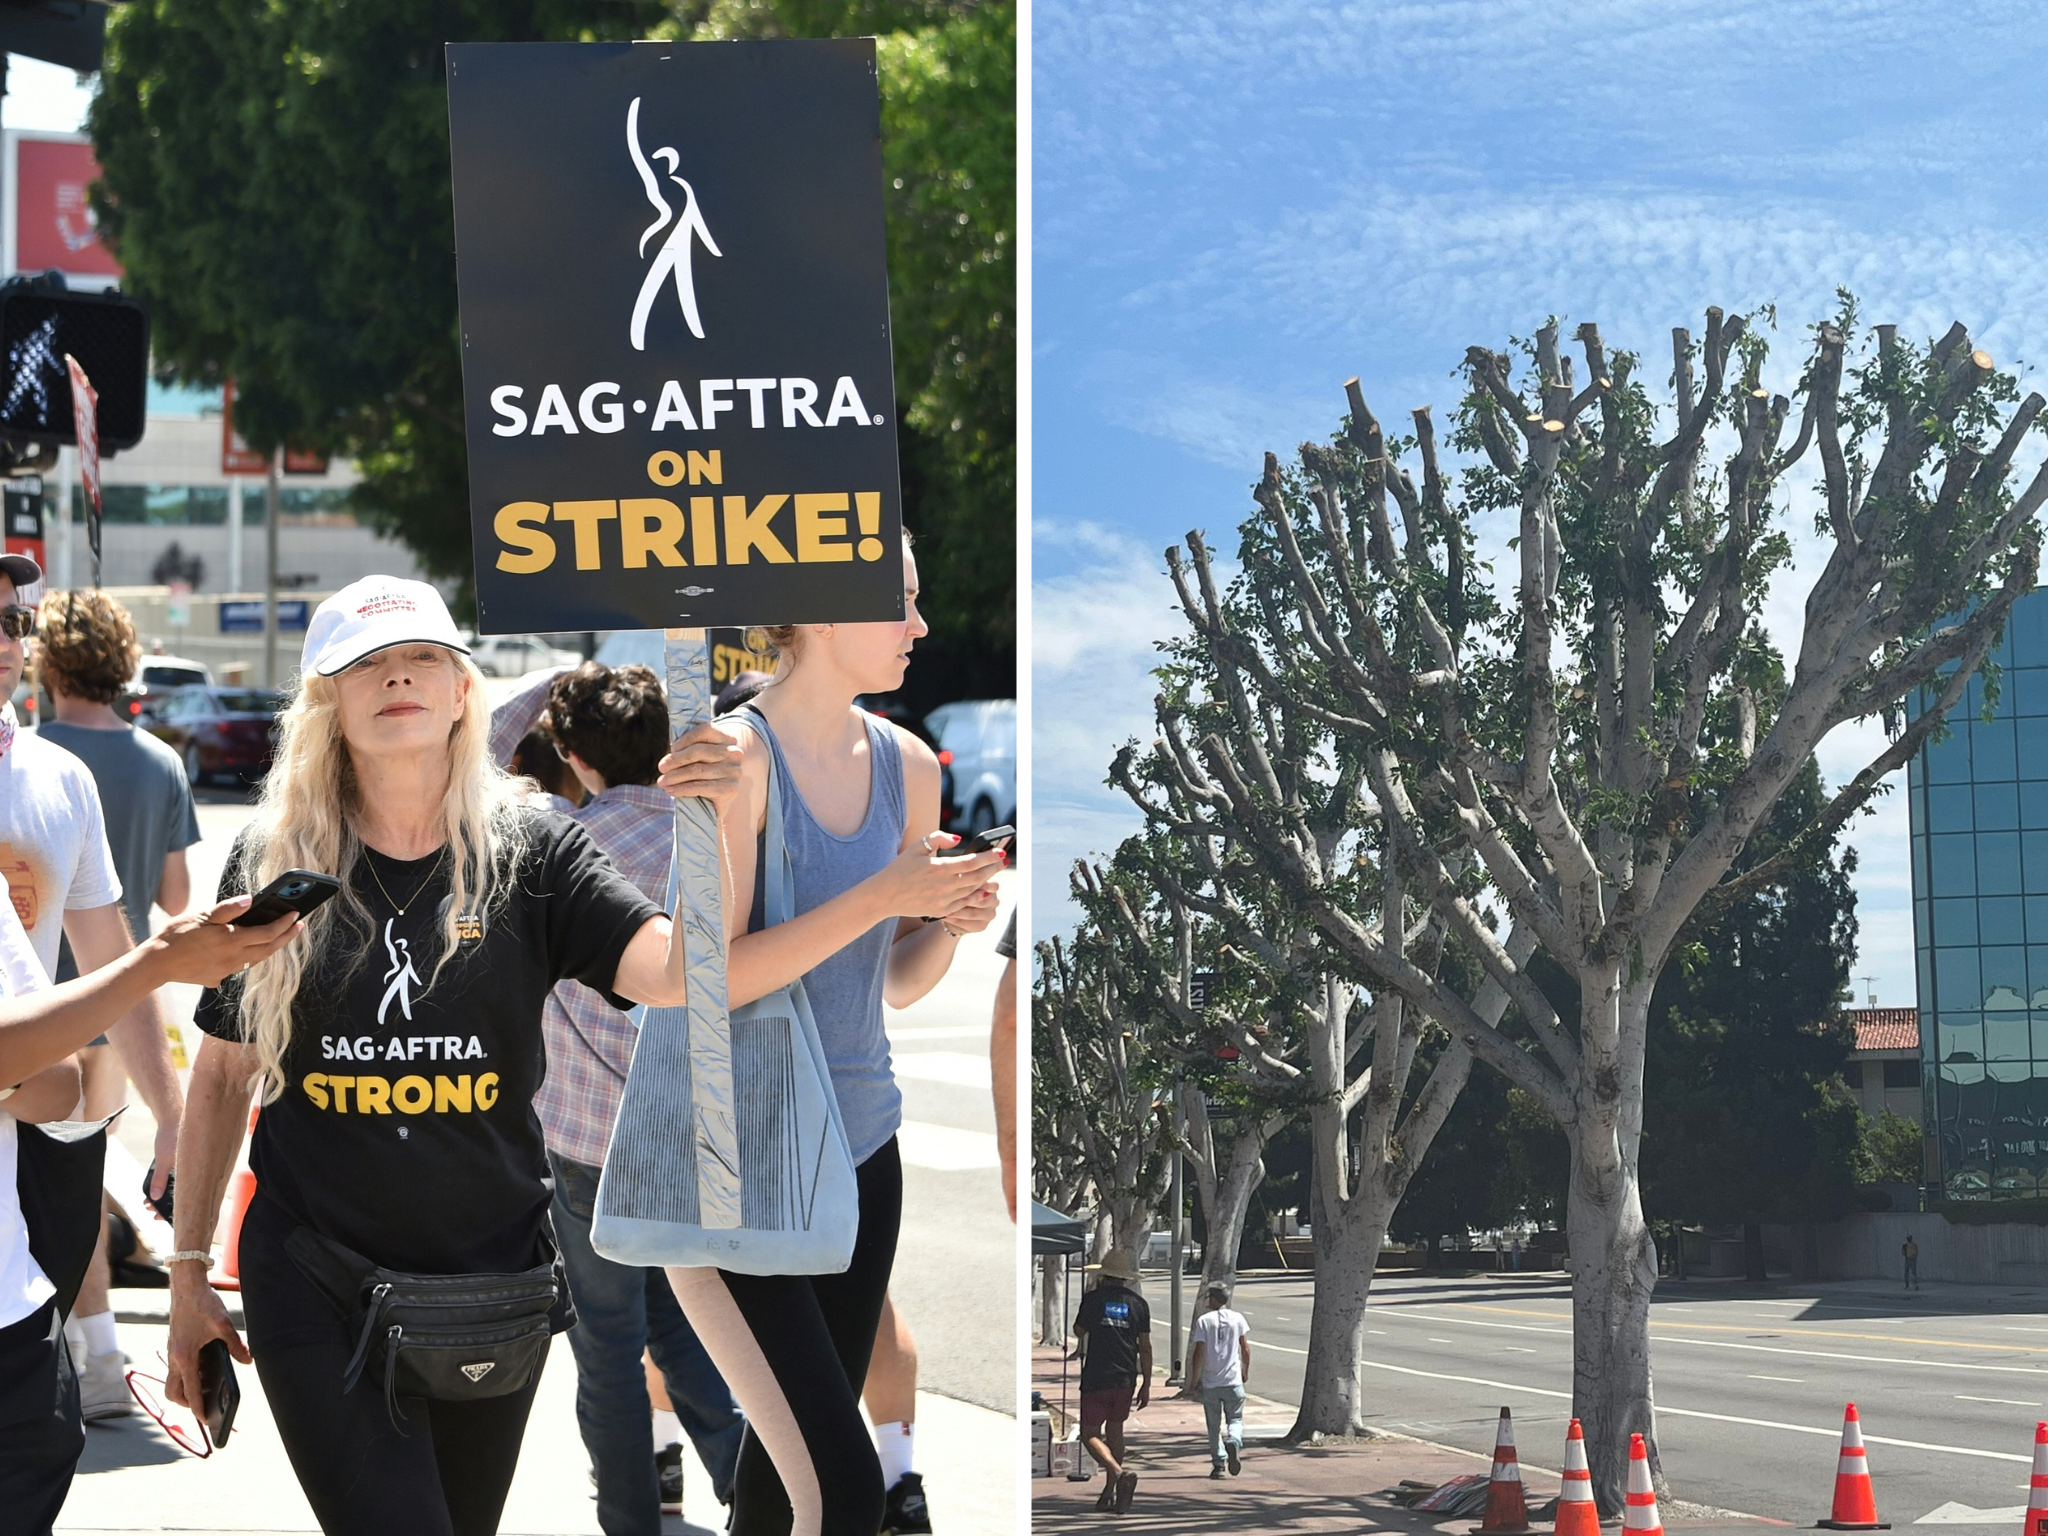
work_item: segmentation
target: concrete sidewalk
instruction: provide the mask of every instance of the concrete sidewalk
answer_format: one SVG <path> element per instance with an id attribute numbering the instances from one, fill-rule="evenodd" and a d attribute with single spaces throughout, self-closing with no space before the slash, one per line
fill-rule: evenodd
<path id="1" fill-rule="evenodd" d="M 1469 1535 L 1479 1523 L 1471 1519 L 1439 1520 L 1396 1503 L 1384 1493 L 1406 1479 L 1436 1484 L 1487 1468 L 1490 1458 L 1411 1437 L 1383 1433 L 1362 1441 L 1290 1446 L 1281 1442 L 1295 1418 L 1292 1406 L 1255 1397 L 1247 1400 L 1242 1474 L 1219 1481 L 1210 1477 L 1204 1408 L 1155 1382 L 1151 1405 L 1128 1422 L 1128 1467 L 1139 1475 L 1133 1506 L 1122 1518 L 1095 1511 L 1103 1473 L 1082 1453 L 1092 1476 L 1086 1483 L 1036 1477 L 1032 1484 L 1032 1527 L 1035 1532 L 1081 1531 L 1114 1520 L 1120 1529 L 1166 1533 L 1365 1533 Z M 1661 1511 L 1666 1528 L 1754 1536 L 1778 1523 L 1675 1505 Z M 1057 1349 L 1033 1349 L 1032 1384 L 1050 1403 L 1061 1401 L 1061 1361 Z M 1525 1493 L 1532 1512 L 1555 1497 L 1560 1483 L 1555 1471 L 1522 1462 Z M 1071 1415 L 1079 1398 L 1070 1367 L 1065 1402 Z"/>
<path id="2" fill-rule="evenodd" d="M 225 1448 L 203 1461 L 182 1451 L 142 1414 L 89 1427 L 87 1449 L 56 1530 L 76 1536 L 92 1533 L 305 1533 L 319 1530 L 292 1473 L 252 1368 L 237 1367 L 243 1397 L 235 1431 Z M 1008 1416 L 931 1393 L 919 1393 L 919 1457 L 938 1527 L 951 1536 L 1014 1536 L 1018 1524 L 1013 1481 L 1002 1473 L 1016 1461 L 1016 1421 Z M 599 1531 L 588 1461 L 574 1418 L 575 1369 L 566 1341 L 557 1338 L 546 1369 L 501 1527 L 504 1536 L 594 1536 Z M 123 1345 L 141 1370 L 159 1374 L 165 1329 L 160 1323 L 133 1320 L 161 1314 L 161 1292 L 117 1292 Z M 723 1532 L 726 1517 L 694 1455 L 686 1455 L 684 1515 L 664 1521 L 666 1533 Z"/>

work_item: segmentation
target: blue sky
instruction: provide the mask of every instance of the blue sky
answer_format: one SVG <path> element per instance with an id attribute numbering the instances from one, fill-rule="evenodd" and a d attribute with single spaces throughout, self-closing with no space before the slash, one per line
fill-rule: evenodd
<path id="1" fill-rule="evenodd" d="M 1780 311 L 1772 384 L 1790 386 L 1807 323 L 1829 312 L 1838 284 L 1860 295 L 1864 316 L 1924 338 L 1960 318 L 1998 361 L 2041 388 L 2048 359 L 2048 126 L 2040 86 L 2048 56 L 2038 11 L 2022 4 L 1589 0 L 1571 7 L 1493 0 L 1385 5 L 1038 0 L 1033 20 L 1034 920 L 1041 936 L 1070 922 L 1065 873 L 1074 857 L 1112 847 L 1136 822 L 1101 777 L 1117 742 L 1149 731 L 1151 644 L 1172 623 L 1161 550 L 1194 526 L 1229 548 L 1263 452 L 1329 434 L 1342 410 L 1341 380 L 1356 372 L 1382 420 L 1429 402 L 1443 423 L 1460 392 L 1452 371 L 1469 344 L 1504 345 L 1551 314 L 1598 321 L 1609 345 L 1645 352 L 1662 379 L 1673 324 L 1701 329 L 1704 306 Z M 1857 967 L 1887 1006 L 1913 1001 L 1903 795 L 1855 826 L 1863 949 Z M 1806 531 L 1769 614 L 1787 640 L 1820 550 Z M 1823 771 L 1844 779 L 1871 754 L 1871 731 L 1845 728 L 1823 746 Z M 1801 465 L 1790 528 L 1811 526 Z"/>

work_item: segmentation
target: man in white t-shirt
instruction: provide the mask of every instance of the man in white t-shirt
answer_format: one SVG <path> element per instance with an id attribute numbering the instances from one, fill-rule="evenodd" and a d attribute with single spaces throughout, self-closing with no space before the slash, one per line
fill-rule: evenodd
<path id="1" fill-rule="evenodd" d="M 1228 1306 L 1229 1290 L 1218 1282 L 1207 1287 L 1205 1312 L 1193 1324 L 1188 1379 L 1197 1385 L 1205 1407 L 1213 1479 L 1240 1473 L 1243 1438 L 1243 1412 L 1250 1362 L 1248 1321 Z"/>
<path id="2" fill-rule="evenodd" d="M 99 793 L 89 770 L 71 753 L 17 728 L 10 704 L 0 717 L 0 873 L 8 882 L 9 898 L 46 976 L 56 972 L 60 939 L 68 937 L 81 974 L 96 970 L 127 952 L 134 944 L 120 901 L 121 889 L 106 839 Z M 155 1158 L 159 1187 L 173 1165 L 182 1098 L 172 1067 L 162 1005 L 153 994 L 106 1033 L 128 1075 L 157 1121 Z M 78 1319 L 86 1348 L 82 1374 L 86 1418 L 117 1417 L 132 1410 L 110 1308 Z M 0 555 L 0 701 L 9 700 L 22 674 L 35 613 L 18 601 L 20 589 L 41 581 L 41 570 L 25 555 Z M 97 1118 L 119 1105 L 93 1103 L 87 1111 Z"/>

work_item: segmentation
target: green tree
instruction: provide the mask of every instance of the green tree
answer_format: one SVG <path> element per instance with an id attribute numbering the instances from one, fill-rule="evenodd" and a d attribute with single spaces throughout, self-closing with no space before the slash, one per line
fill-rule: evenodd
<path id="1" fill-rule="evenodd" d="M 1872 1181 L 1919 1185 L 1925 1176 L 1924 1136 L 1919 1123 L 1886 1108 L 1878 1117 L 1861 1119 L 1863 1176 Z"/>
<path id="2" fill-rule="evenodd" d="M 1660 979 L 1651 1007 L 1645 1116 L 1659 1131 L 1643 1147 L 1644 1204 L 1651 1216 L 1691 1224 L 1744 1225 L 1751 1278 L 1763 1279 L 1762 1223 L 1827 1219 L 1840 1213 L 1861 1170 L 1860 1113 L 1840 1081 L 1854 1033 L 1835 1001 L 1848 978 L 1855 942 L 1854 852 L 1817 838 L 1797 848 L 1781 883 L 1742 898 L 1680 948 Z M 1810 763 L 1745 852 L 1743 866 L 1772 857 L 1816 815 L 1825 798 L 1817 770 Z"/>
<path id="3" fill-rule="evenodd" d="M 125 265 L 127 287 L 151 306 L 156 365 L 166 379 L 205 386 L 236 378 L 238 425 L 259 449 L 290 439 L 355 456 L 364 472 L 358 514 L 406 542 L 434 576 L 468 582 L 471 561 L 442 45 L 451 40 L 614 40 L 642 36 L 879 34 L 901 443 L 909 525 L 918 532 L 935 649 L 975 653 L 988 690 L 1014 672 L 1014 5 L 659 4 L 646 0 L 284 0 L 252 7 L 225 0 L 134 0 L 112 16 L 102 84 L 88 120 L 103 173 L 94 195 L 105 237 Z"/>

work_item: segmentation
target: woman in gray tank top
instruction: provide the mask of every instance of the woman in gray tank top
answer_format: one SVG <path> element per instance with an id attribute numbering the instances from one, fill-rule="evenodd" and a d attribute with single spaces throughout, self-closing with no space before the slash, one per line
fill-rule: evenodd
<path id="1" fill-rule="evenodd" d="M 861 1221 L 851 1266 L 839 1275 L 757 1277 L 698 1267 L 668 1272 L 687 1315 L 745 1411 L 750 1425 L 734 1481 L 734 1536 L 871 1536 L 883 1523 L 885 1489 L 859 1401 L 885 1300 L 901 1211 L 901 1170 L 894 1137 L 902 1114 L 883 1025 L 883 1005 L 905 1006 L 928 993 L 947 972 L 960 937 L 987 928 L 997 909 L 990 878 L 1005 860 L 1000 852 L 942 860 L 932 852 L 957 840 L 938 830 L 940 765 L 925 743 L 858 708 L 855 698 L 900 687 L 913 643 L 927 631 L 916 609 L 917 574 L 905 543 L 906 616 L 901 622 L 790 626 L 765 631 L 780 657 L 776 678 L 757 695 L 735 733 L 743 748 L 741 792 L 724 812 L 723 830 L 739 900 L 732 903 L 727 990 L 736 1007 L 803 977 L 857 1169 Z M 779 775 L 784 833 L 795 876 L 796 917 L 763 929 L 757 892 L 769 773 Z"/>

